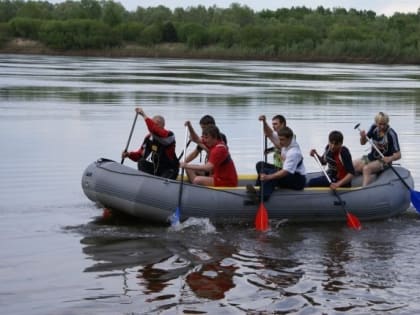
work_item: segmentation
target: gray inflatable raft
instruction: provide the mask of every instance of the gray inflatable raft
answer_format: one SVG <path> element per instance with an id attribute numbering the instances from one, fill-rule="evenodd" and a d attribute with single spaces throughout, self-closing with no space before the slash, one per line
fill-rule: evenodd
<path id="1" fill-rule="evenodd" d="M 87 197 L 101 207 L 119 211 L 145 220 L 168 224 L 170 217 L 178 206 L 178 199 L 180 187 L 180 181 L 161 178 L 150 175 L 108 159 L 100 159 L 87 167 L 82 176 L 82 188 Z M 254 184 L 256 176 L 240 176 L 239 187 L 234 188 L 224 187 L 205 187 L 190 184 L 184 180 L 182 199 L 180 210 L 181 220 L 191 217 L 208 218 L 215 223 L 250 223 L 254 221 L 259 204 L 248 203 L 249 197 L 245 188 L 246 184 L 250 183 Z M 365 187 L 360 187 L 361 181 L 361 176 L 354 178 L 352 188 L 344 188 L 337 191 L 344 203 L 344 208 L 362 221 L 383 219 L 398 215 L 408 209 L 410 205 L 410 192 L 392 170 L 388 169 L 381 173 L 373 183 Z M 286 219 L 292 222 L 337 221 L 347 221 L 343 206 L 329 188 L 312 187 L 299 191 L 280 189 L 276 190 L 268 201 L 264 203 L 269 219 L 282 220 Z M 411 188 L 414 184 L 410 172 L 405 168 L 398 166 L 393 167 Z M 322 175 L 322 173 L 309 173 L 308 178 Z"/>

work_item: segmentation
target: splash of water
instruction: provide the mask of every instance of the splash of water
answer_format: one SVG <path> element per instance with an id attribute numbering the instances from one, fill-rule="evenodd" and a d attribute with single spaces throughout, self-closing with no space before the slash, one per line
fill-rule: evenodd
<path id="1" fill-rule="evenodd" d="M 179 232 L 180 231 L 192 229 L 198 230 L 203 234 L 208 234 L 215 233 L 216 229 L 214 225 L 212 224 L 208 218 L 197 218 L 191 217 L 181 223 L 173 225 L 168 228 L 171 231 Z"/>

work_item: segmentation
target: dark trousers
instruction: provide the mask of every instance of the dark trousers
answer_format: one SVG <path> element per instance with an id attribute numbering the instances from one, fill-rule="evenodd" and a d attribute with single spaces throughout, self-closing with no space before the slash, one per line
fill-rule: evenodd
<path id="1" fill-rule="evenodd" d="M 330 185 L 329 181 L 328 180 L 325 176 L 318 176 L 320 177 L 316 177 L 309 180 L 307 186 L 310 187 L 329 187 Z M 342 186 L 344 187 L 351 187 L 351 182 L 350 182 L 345 185 Z M 335 178 L 331 178 L 332 182 L 336 182 L 336 180 Z"/>
<path id="2" fill-rule="evenodd" d="M 277 179 L 265 181 L 263 183 L 263 197 L 265 201 L 268 200 L 271 195 L 274 191 L 276 187 L 296 190 L 300 190 L 304 189 L 306 182 L 306 176 L 302 175 L 298 173 L 288 174 L 287 176 Z"/>
<path id="3" fill-rule="evenodd" d="M 275 165 L 262 161 L 260 161 L 256 163 L 256 168 L 257 174 L 263 173 L 267 174 L 271 174 L 279 170 Z M 260 186 L 261 184 L 259 177 L 258 175 L 255 186 Z"/>
<path id="4" fill-rule="evenodd" d="M 138 169 L 149 174 L 165 178 L 174 179 L 176 179 L 178 175 L 179 169 L 180 168 L 174 167 L 167 167 L 169 168 L 160 167 L 156 169 L 153 163 L 145 160 L 141 158 L 138 162 Z"/>

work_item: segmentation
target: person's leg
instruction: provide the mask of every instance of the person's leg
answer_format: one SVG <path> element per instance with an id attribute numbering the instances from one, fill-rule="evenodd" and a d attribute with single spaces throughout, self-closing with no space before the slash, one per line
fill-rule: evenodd
<path id="1" fill-rule="evenodd" d="M 214 186 L 214 181 L 213 177 L 209 176 L 195 176 L 193 181 L 192 182 L 193 184 L 205 186 Z"/>
<path id="2" fill-rule="evenodd" d="M 275 173 L 278 169 L 272 164 L 261 161 L 256 164 L 257 173 L 259 174 L 261 173 L 270 174 Z M 257 176 L 256 186 L 260 186 L 261 184 L 261 182 L 258 175 L 258 178 Z"/>
<path id="3" fill-rule="evenodd" d="M 156 175 L 154 173 L 154 167 L 153 163 L 150 162 L 143 159 L 140 159 L 138 162 L 138 170 L 145 172 L 152 175 Z"/>
<path id="4" fill-rule="evenodd" d="M 306 186 L 309 187 L 328 187 L 331 185 L 325 176 L 324 174 L 323 176 L 315 177 L 316 178 L 311 178 L 308 182 Z"/>
<path id="5" fill-rule="evenodd" d="M 296 190 L 300 190 L 304 188 L 306 183 L 306 177 L 296 173 L 297 174 L 288 174 L 288 175 L 277 180 L 277 186 L 283 188 L 293 189 Z"/>
<path id="6" fill-rule="evenodd" d="M 369 184 L 374 180 L 375 176 L 375 174 L 382 170 L 383 170 L 383 164 L 381 161 L 377 160 L 376 160 L 369 163 L 363 167 L 363 186 L 367 186 Z"/>
<path id="7" fill-rule="evenodd" d="M 356 174 L 361 174 L 363 170 L 363 168 L 365 165 L 364 161 L 362 160 L 364 159 L 357 159 L 353 161 L 353 166 Z"/>
<path id="8" fill-rule="evenodd" d="M 179 169 L 177 168 L 172 168 L 164 170 L 163 170 L 160 175 L 160 176 L 164 178 L 175 179 L 177 178 L 179 171 Z"/>
<path id="9" fill-rule="evenodd" d="M 264 167 L 265 164 L 267 164 L 263 161 L 260 161 L 256 163 L 256 171 L 258 175 L 257 174 L 257 179 L 255 185 L 256 186 L 260 186 L 261 184 L 261 182 L 259 178 L 259 174 L 263 171 Z"/>
<path id="10" fill-rule="evenodd" d="M 190 183 L 193 183 L 195 178 L 196 176 L 197 178 L 197 175 L 195 171 L 190 169 L 185 169 L 185 171 L 189 180 Z"/>
<path id="11" fill-rule="evenodd" d="M 256 170 L 257 174 L 261 173 L 261 172 L 264 167 L 265 162 L 264 161 L 260 161 L 256 163 Z"/>
<path id="12" fill-rule="evenodd" d="M 276 179 L 272 180 L 264 181 L 263 184 L 263 197 L 264 201 L 267 201 L 270 197 L 274 190 L 277 185 L 278 180 Z M 264 170 L 263 172 L 266 174 L 272 174 L 278 171 L 277 170 L 274 166 L 275 165 L 268 165 Z"/>
<path id="13" fill-rule="evenodd" d="M 262 192 L 264 201 L 268 201 L 275 188 L 277 184 L 277 180 L 267 180 L 262 182 L 262 187 L 263 191 Z"/>
<path id="14" fill-rule="evenodd" d="M 363 172 L 363 167 L 369 163 L 369 159 L 368 159 L 367 155 L 365 155 L 360 158 L 353 161 L 353 165 L 356 174 L 362 174 Z"/>

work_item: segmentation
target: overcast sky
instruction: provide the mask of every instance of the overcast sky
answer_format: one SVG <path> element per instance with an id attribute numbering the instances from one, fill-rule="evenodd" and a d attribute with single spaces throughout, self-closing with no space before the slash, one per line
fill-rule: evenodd
<path id="1" fill-rule="evenodd" d="M 379 15 L 384 14 L 389 16 L 396 12 L 408 13 L 406 12 L 416 13 L 420 5 L 420 0 L 398 0 L 394 1 L 380 0 L 351 0 L 347 1 L 329 0 L 320 1 L 316 0 L 300 0 L 296 1 L 276 0 L 242 0 L 238 1 L 218 0 L 119 0 L 113 0 L 120 3 L 129 11 L 135 11 L 138 6 L 145 7 L 154 7 L 159 5 L 163 5 L 171 9 L 178 7 L 186 8 L 190 6 L 195 6 L 202 5 L 206 7 L 215 5 L 221 8 L 226 8 L 233 2 L 248 6 L 255 11 L 260 11 L 264 9 L 268 9 L 273 10 L 284 7 L 289 8 L 293 6 L 305 6 L 313 9 L 319 6 L 326 8 L 334 8 L 339 7 L 348 9 L 353 8 L 359 10 L 370 10 L 374 11 Z M 49 1 L 52 2 L 62 2 L 59 0 Z"/>

